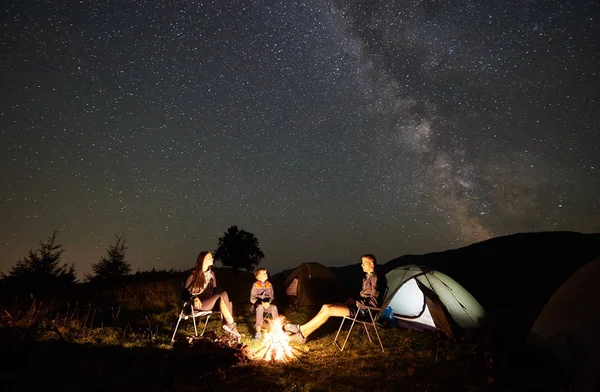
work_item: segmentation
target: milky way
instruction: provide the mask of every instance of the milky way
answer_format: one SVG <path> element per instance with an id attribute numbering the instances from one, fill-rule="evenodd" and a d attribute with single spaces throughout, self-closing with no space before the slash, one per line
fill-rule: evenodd
<path id="1" fill-rule="evenodd" d="M 0 55 L 3 91 L 0 101 L 0 221 L 0 270 L 5 271 L 57 228 L 65 261 L 75 263 L 79 277 L 89 271 L 118 233 L 131 238 L 127 257 L 135 269 L 191 268 L 198 251 L 216 249 L 218 238 L 231 224 L 255 233 L 266 256 L 263 266 L 275 271 L 309 260 L 337 266 L 357 262 L 363 253 L 375 253 L 383 262 L 404 254 L 445 250 L 510 233 L 551 230 L 600 232 L 600 113 L 599 109 L 600 13 L 597 1 L 491 3 L 484 1 L 244 1 L 222 2 L 182 1 L 164 3 L 151 0 L 126 2 L 83 2 L 67 5 L 57 2 L 10 1 L 3 4 Z"/>

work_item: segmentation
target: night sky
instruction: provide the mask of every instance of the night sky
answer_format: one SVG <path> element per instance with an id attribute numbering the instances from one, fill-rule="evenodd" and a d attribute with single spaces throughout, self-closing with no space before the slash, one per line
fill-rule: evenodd
<path id="1" fill-rule="evenodd" d="M 232 224 L 255 234 L 266 257 L 261 265 L 275 272 L 310 260 L 333 266 L 359 263 L 362 253 L 374 253 L 381 263 L 402 255 L 452 249 L 497 236 L 521 232 L 556 230 L 600 232 L 600 10 L 599 1 L 370 1 L 364 0 L 142 1 L 50 1 L 6 0 L 1 5 L 0 80 L 0 270 L 5 272 L 55 230 L 61 230 L 57 241 L 64 245 L 63 262 L 74 263 L 80 279 L 122 232 L 130 238 L 127 259 L 135 270 L 192 268 L 199 251 L 216 249 L 218 239 Z"/>

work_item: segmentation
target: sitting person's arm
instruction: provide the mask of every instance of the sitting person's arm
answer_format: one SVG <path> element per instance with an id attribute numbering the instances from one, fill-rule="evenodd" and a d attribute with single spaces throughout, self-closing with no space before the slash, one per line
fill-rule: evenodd
<path id="1" fill-rule="evenodd" d="M 185 301 L 189 301 L 192 297 L 193 284 L 194 274 L 192 273 L 186 280 L 184 287 L 181 293 L 181 299 Z"/>
<path id="2" fill-rule="evenodd" d="M 263 302 L 267 302 L 269 305 L 274 301 L 275 297 L 273 285 L 269 282 L 268 281 L 269 285 L 266 295 L 267 293 L 267 298 L 264 299 Z"/>
<path id="3" fill-rule="evenodd" d="M 209 284 L 210 288 L 210 291 L 211 295 L 218 293 L 217 285 L 216 280 L 216 276 L 213 270 L 210 271 L 211 275 L 211 280 Z"/>
<path id="4" fill-rule="evenodd" d="M 253 305 L 257 302 L 258 298 L 257 293 L 257 288 L 258 290 L 256 283 L 253 283 L 251 290 L 250 297 L 250 303 Z"/>

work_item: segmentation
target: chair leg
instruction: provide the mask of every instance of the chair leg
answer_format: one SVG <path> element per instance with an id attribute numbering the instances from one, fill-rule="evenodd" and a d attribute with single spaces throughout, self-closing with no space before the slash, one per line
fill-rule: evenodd
<path id="1" fill-rule="evenodd" d="M 338 348 L 342 351 L 343 351 L 348 340 L 355 323 L 355 320 L 353 319 L 349 330 L 343 343 L 341 347 L 337 341 L 338 335 L 339 335 L 344 323 L 347 318 L 345 317 L 344 317 L 341 323 L 335 338 L 334 337 L 334 342 Z"/>
<path id="2" fill-rule="evenodd" d="M 374 314 L 370 313 L 371 323 L 370 325 L 373 327 L 375 334 L 377 337 L 382 352 L 385 352 L 379 335 L 376 323 L 376 319 L 377 321 L 378 317 L 373 317 L 373 315 Z M 364 324 L 366 330 L 368 335 L 370 334 L 368 332 L 368 328 L 367 324 Z M 372 343 L 372 341 L 369 335 L 369 337 L 369 339 Z"/>
<path id="3" fill-rule="evenodd" d="M 201 336 L 205 333 L 211 315 L 215 313 L 219 314 L 221 321 L 223 321 L 223 314 L 219 311 L 208 314 L 204 322 L 204 325 L 200 334 L 198 334 L 198 326 L 196 321 L 196 317 L 195 315 L 199 313 L 194 311 L 193 305 L 191 305 L 191 315 L 185 318 L 187 320 L 190 316 L 193 322 L 195 335 L 196 337 Z M 171 343 L 175 343 L 175 336 L 181 321 L 183 319 L 187 303 L 184 303 L 177 322 L 171 339 Z M 199 322 L 202 323 L 202 321 Z"/>
<path id="4" fill-rule="evenodd" d="M 370 311 L 369 310 L 369 314 L 371 321 L 370 325 L 373 327 L 375 334 L 377 337 L 382 352 L 385 352 L 379 335 L 377 327 L 376 322 L 378 319 L 378 314 L 374 317 L 372 312 Z M 370 341 L 372 342 L 371 338 L 369 334 L 367 324 L 364 324 L 368 336 Z"/>
<path id="5" fill-rule="evenodd" d="M 383 348 L 383 343 L 381 343 L 381 339 L 379 336 L 379 332 L 377 329 L 377 320 L 379 319 L 379 315 L 377 315 L 374 317 L 373 318 L 373 313 L 369 312 L 369 316 L 371 316 L 371 326 L 372 324 L 374 331 L 375 329 L 375 336 L 377 336 L 377 341 L 379 341 L 379 347 L 381 347 L 381 352 L 385 352 L 385 350 Z M 365 328 L 367 328 L 367 326 L 365 323 Z M 369 340 L 371 340 L 371 337 L 369 337 Z"/>
<path id="6" fill-rule="evenodd" d="M 184 309 L 183 308 L 180 314 L 177 322 L 176 325 L 175 329 L 172 336 L 171 343 L 174 343 L 175 339 L 174 339 L 179 325 L 184 313 Z"/>
<path id="7" fill-rule="evenodd" d="M 339 349 L 343 351 L 345 347 L 350 335 L 353 328 L 356 320 L 352 319 L 352 322 L 349 330 L 342 345 L 339 344 L 338 339 L 339 336 L 345 321 L 348 318 L 343 318 L 339 328 L 334 339 L 334 342 Z M 377 327 L 372 324 L 368 324 L 373 326 L 378 342 L 382 352 L 385 352 L 382 342 L 378 333 Z M 370 342 L 374 343 L 371 337 L 369 332 L 367 323 L 361 323 L 364 327 L 368 338 Z"/>
<path id="8" fill-rule="evenodd" d="M 196 338 L 198 335 L 197 327 L 194 314 L 194 308 L 192 303 L 191 308 L 191 315 L 194 327 L 195 333 Z"/>
<path id="9" fill-rule="evenodd" d="M 345 316 L 342 320 L 342 321 L 339 328 L 338 329 L 337 333 L 334 339 L 334 344 L 341 350 L 339 351 L 343 351 L 343 347 L 340 347 L 339 343 L 337 341 L 339 335 L 344 323 L 346 319 Z"/>
<path id="10" fill-rule="evenodd" d="M 368 330 L 367 324 L 362 323 L 364 324 L 363 325 L 365 329 L 367 336 L 370 342 L 373 342 L 371 338 L 370 334 Z"/>
<path id="11" fill-rule="evenodd" d="M 200 335 L 200 336 L 204 336 L 203 335 L 207 327 L 207 325 L 211 315 L 210 314 L 206 317 L 203 329 Z"/>
<path id="12" fill-rule="evenodd" d="M 374 324 L 375 335 L 376 334 L 380 347 L 383 353 L 384 352 L 385 352 L 379 335 L 378 332 L 377 328 Z"/>

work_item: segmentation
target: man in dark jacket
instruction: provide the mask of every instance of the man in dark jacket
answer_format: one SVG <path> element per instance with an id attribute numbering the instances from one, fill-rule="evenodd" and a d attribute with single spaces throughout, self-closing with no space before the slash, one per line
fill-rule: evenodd
<path id="1" fill-rule="evenodd" d="M 343 317 L 354 316 L 358 310 L 356 303 L 359 302 L 365 306 L 379 307 L 379 298 L 378 279 L 375 270 L 377 261 L 374 255 L 370 254 L 366 254 L 361 257 L 361 266 L 366 275 L 362 283 L 362 287 L 359 300 L 350 299 L 344 304 L 325 304 L 314 318 L 302 325 L 288 323 L 284 325 L 284 329 L 291 334 L 291 340 L 300 343 L 305 343 L 307 337 L 327 321 L 331 317 Z"/>

